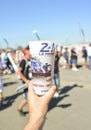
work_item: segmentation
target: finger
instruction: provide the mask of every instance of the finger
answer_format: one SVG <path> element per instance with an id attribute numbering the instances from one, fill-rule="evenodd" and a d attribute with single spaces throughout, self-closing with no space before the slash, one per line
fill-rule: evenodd
<path id="1" fill-rule="evenodd" d="M 45 102 L 48 103 L 49 103 L 56 91 L 56 86 L 55 85 L 51 87 L 48 92 L 45 96 L 44 99 L 45 97 Z"/>

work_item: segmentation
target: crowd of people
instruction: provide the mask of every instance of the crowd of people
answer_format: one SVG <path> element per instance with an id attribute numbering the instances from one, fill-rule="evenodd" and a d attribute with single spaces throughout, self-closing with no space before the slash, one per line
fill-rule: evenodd
<path id="1" fill-rule="evenodd" d="M 60 47 L 56 49 L 55 53 L 54 70 L 54 83 L 57 87 L 58 89 L 60 86 L 60 79 L 59 68 L 61 67 L 60 60 L 60 59 L 64 59 L 62 61 L 62 67 L 65 69 L 69 69 L 67 68 L 74 70 L 72 71 L 77 71 L 79 70 L 77 66 L 78 64 L 78 62 L 79 54 L 83 61 L 82 64 L 81 64 L 83 68 L 86 68 L 91 69 L 91 43 L 87 44 L 89 45 L 82 45 L 79 51 L 78 47 L 74 46 L 70 47 L 60 46 Z M 26 72 L 23 72 L 26 67 L 27 61 L 28 60 L 29 60 L 28 56 L 27 55 L 29 54 L 26 54 L 26 49 L 29 53 L 29 48 L 25 48 L 22 50 L 16 50 L 15 52 L 8 50 L 3 49 L 0 55 L 0 100 L 1 102 L 4 98 L 3 97 L 3 85 L 2 78 L 3 74 L 11 74 L 15 72 L 15 71 L 12 64 L 9 59 L 8 57 L 8 53 L 10 54 L 15 63 L 18 67 L 19 68 L 18 71 L 18 76 L 24 78 L 21 78 L 23 83 L 26 83 L 27 80 L 21 75 Z M 58 92 L 54 95 L 57 96 L 58 96 Z M 27 78 L 29 79 L 28 75 Z M 22 74 L 20 73 L 22 72 Z M 20 111 L 20 108 L 19 109 Z"/>
<path id="2" fill-rule="evenodd" d="M 79 70 L 78 67 L 79 62 L 78 64 L 78 62 L 79 56 L 81 61 L 80 62 L 82 67 L 85 68 L 91 69 L 91 43 L 88 44 L 90 45 L 82 45 L 80 48 L 75 46 L 71 47 L 61 47 L 62 53 L 63 63 L 62 64 L 64 69 L 70 68 L 74 71 L 78 71 Z"/>
<path id="3" fill-rule="evenodd" d="M 21 51 L 19 51 L 13 52 L 5 50 L 2 50 L 0 57 L 0 103 L 3 104 L 4 97 L 3 94 L 3 85 L 2 78 L 3 74 L 10 74 L 15 72 L 15 71 L 8 57 L 8 53 L 11 55 L 15 62 L 15 63 L 18 67 L 17 71 L 17 75 L 21 78 L 22 84 L 24 84 L 26 83 L 28 87 L 24 89 L 24 98 L 20 103 L 18 107 L 18 112 L 22 115 L 24 116 L 23 107 L 28 103 L 29 116 L 30 116 L 29 121 L 27 125 L 25 126 L 24 130 L 30 130 L 30 129 L 34 130 L 38 130 L 44 125 L 42 125 L 45 118 L 46 112 L 47 114 L 48 105 L 53 95 L 57 97 L 58 97 L 58 90 L 60 86 L 60 76 L 59 72 L 60 64 L 60 59 L 63 58 L 63 62 L 62 64 L 64 69 L 70 68 L 74 71 L 78 71 L 77 65 L 78 63 L 78 48 L 74 47 L 71 48 L 60 46 L 60 49 L 56 49 L 55 51 L 54 70 L 54 85 L 47 94 L 41 97 L 38 96 L 34 93 L 32 85 L 32 72 L 31 68 L 30 63 L 29 63 L 32 57 L 31 52 L 30 54 L 29 46 L 28 46 Z M 90 46 L 82 46 L 81 51 L 80 49 L 81 56 L 84 60 L 82 67 L 91 69 L 91 44 L 88 45 Z M 36 113 L 37 112 L 37 114 L 35 122 L 31 122 L 34 120 Z M 39 105 L 40 107 L 37 106 L 37 110 L 36 109 L 36 105 Z M 30 115 L 30 110 L 33 113 Z M 28 96 L 28 92 L 32 94 L 30 94 Z M 39 111 L 39 115 L 38 113 Z M 36 126 L 35 124 L 36 122 Z"/>

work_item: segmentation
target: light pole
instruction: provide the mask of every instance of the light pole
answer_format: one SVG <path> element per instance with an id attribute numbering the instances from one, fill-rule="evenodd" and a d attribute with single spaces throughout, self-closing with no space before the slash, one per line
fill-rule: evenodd
<path id="1" fill-rule="evenodd" d="M 38 34 L 37 30 L 33 30 L 33 32 L 37 38 L 39 41 L 40 39 L 40 38 Z"/>

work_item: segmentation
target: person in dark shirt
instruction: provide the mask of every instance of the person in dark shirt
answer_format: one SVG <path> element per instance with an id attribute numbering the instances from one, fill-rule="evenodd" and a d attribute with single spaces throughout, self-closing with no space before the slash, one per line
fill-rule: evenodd
<path id="1" fill-rule="evenodd" d="M 59 62 L 60 56 L 60 52 L 56 50 L 55 53 L 54 66 L 54 84 L 56 85 L 57 89 L 57 90 L 54 96 L 57 97 L 58 97 L 58 89 L 60 86 L 60 81 L 59 68 Z"/>
<path id="2" fill-rule="evenodd" d="M 82 49 L 82 58 L 84 58 L 84 60 L 83 67 L 86 68 L 88 67 L 87 58 L 88 57 L 87 54 L 87 50 L 85 46 L 83 46 Z"/>
<path id="3" fill-rule="evenodd" d="M 77 66 L 77 57 L 78 59 L 77 51 L 75 47 L 74 46 L 71 50 L 71 62 L 72 70 L 74 71 L 78 71 Z"/>

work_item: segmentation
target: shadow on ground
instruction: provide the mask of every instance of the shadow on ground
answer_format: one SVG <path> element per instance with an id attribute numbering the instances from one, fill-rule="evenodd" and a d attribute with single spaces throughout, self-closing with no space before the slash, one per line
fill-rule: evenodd
<path id="1" fill-rule="evenodd" d="M 16 98 L 22 94 L 23 92 L 19 93 L 17 93 L 11 96 L 6 97 L 3 101 L 4 102 L 0 102 L 0 111 L 5 109 L 9 107 L 14 103 Z"/>
<path id="2" fill-rule="evenodd" d="M 17 82 L 7 82 L 2 84 L 4 85 L 2 86 L 7 87 L 11 85 L 19 83 Z"/>
<path id="3" fill-rule="evenodd" d="M 67 108 L 73 105 L 71 104 L 73 103 L 64 104 L 58 105 L 59 102 L 65 98 L 69 97 L 71 95 L 67 94 L 67 93 L 73 89 L 78 87 L 82 88 L 84 86 L 82 86 L 75 84 L 71 86 L 66 86 L 64 87 L 65 88 L 59 89 L 59 97 L 55 98 L 55 96 L 51 101 L 49 105 L 48 110 L 49 111 L 55 107 Z"/>
<path id="4" fill-rule="evenodd" d="M 78 88 L 76 87 L 82 88 L 84 86 L 75 84 L 71 86 L 66 86 L 63 88 L 59 90 L 59 92 L 60 90 L 59 95 L 66 93 L 74 88 Z"/>

